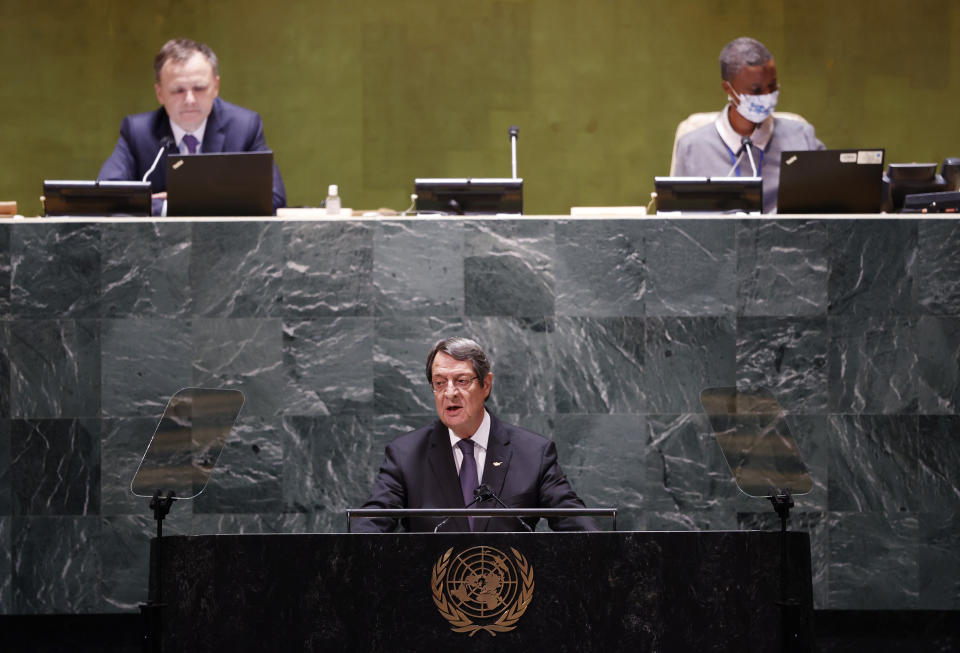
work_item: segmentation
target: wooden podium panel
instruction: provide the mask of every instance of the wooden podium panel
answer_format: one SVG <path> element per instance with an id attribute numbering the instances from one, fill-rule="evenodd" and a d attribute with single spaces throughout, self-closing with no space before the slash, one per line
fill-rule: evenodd
<path id="1" fill-rule="evenodd" d="M 806 533 L 780 536 L 779 532 L 609 532 L 585 533 L 229 535 L 166 537 L 163 542 L 164 651 L 544 651 L 781 651 L 781 543 L 786 555 L 786 581 L 790 594 L 798 603 L 788 618 L 793 650 L 809 650 L 812 604 L 809 539 Z"/>

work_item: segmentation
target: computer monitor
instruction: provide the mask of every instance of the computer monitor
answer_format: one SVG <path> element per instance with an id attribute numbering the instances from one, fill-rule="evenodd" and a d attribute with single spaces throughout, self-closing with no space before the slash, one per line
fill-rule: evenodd
<path id="1" fill-rule="evenodd" d="M 417 213 L 430 213 L 462 215 L 523 214 L 523 179 L 517 178 L 415 178 L 416 207 Z"/>
<path id="2" fill-rule="evenodd" d="M 658 214 L 675 212 L 684 214 L 697 213 L 762 213 L 762 181 L 760 177 L 655 177 L 656 205 Z"/>
<path id="3" fill-rule="evenodd" d="M 885 211 L 901 211 L 904 207 L 904 200 L 906 196 L 916 194 L 925 194 L 941 192 L 948 190 L 948 185 L 942 176 L 937 173 L 937 163 L 890 163 L 884 176 L 884 183 L 888 185 L 888 196 L 885 200 Z"/>
<path id="4" fill-rule="evenodd" d="M 882 173 L 885 152 L 883 148 L 853 149 L 786 151 L 781 153 L 781 161 L 777 211 L 784 214 L 797 213 L 879 213 L 883 198 Z"/>
<path id="5" fill-rule="evenodd" d="M 265 216 L 273 214 L 272 186 L 273 182 L 273 153 L 269 151 L 250 152 L 185 154 L 167 155 L 167 216 Z"/>
<path id="6" fill-rule="evenodd" d="M 74 217 L 115 216 L 149 217 L 151 213 L 151 187 L 149 182 L 126 181 L 52 180 L 44 180 L 42 204 L 45 216 L 53 217 L 68 216 Z"/>

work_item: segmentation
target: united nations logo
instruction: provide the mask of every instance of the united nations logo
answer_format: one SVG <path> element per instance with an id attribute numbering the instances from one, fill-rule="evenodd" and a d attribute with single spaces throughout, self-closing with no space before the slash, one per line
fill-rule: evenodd
<path id="1" fill-rule="evenodd" d="M 436 561 L 431 576 L 431 587 L 434 602 L 442 616 L 450 623 L 454 632 L 467 633 L 472 636 L 481 629 L 492 635 L 513 630 L 530 603 L 534 591 L 533 569 L 519 552 L 511 547 L 512 558 L 497 549 L 486 546 L 477 546 L 467 550 L 451 560 L 452 546 Z"/>

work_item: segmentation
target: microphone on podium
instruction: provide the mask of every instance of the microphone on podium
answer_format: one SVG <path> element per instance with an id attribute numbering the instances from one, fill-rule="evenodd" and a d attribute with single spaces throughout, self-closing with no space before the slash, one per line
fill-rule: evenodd
<path id="1" fill-rule="evenodd" d="M 752 172 L 754 177 L 758 177 L 758 172 L 756 164 L 752 153 L 752 149 L 753 145 L 752 141 L 749 137 L 745 136 L 741 139 L 742 148 L 745 148 L 751 165 Z"/>
<path id="2" fill-rule="evenodd" d="M 487 484 L 480 484 L 474 491 L 474 499 L 464 507 L 468 508 L 479 502 L 485 501 L 493 498 L 501 507 L 508 508 L 496 494 L 492 490 Z M 442 526 L 450 520 L 453 516 L 449 516 L 444 519 L 435 527 L 433 532 L 437 533 Z M 532 527 L 519 517 L 516 517 L 528 532 L 532 532 Z"/>
<path id="3" fill-rule="evenodd" d="M 154 160 L 151 166 L 144 175 L 141 181 L 147 181 L 148 178 L 152 173 L 156 167 L 161 157 L 168 148 L 174 144 L 174 140 L 169 136 L 164 136 L 160 141 L 160 147 Z"/>
<path id="4" fill-rule="evenodd" d="M 517 144 L 519 127 L 515 125 L 509 127 L 509 135 L 511 142 L 512 178 L 517 180 Z"/>

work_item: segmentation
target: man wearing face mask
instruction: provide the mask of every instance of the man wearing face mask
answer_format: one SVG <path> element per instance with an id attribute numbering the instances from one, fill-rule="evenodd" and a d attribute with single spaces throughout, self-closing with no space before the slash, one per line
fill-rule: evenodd
<path id="1" fill-rule="evenodd" d="M 801 120 L 775 117 L 773 113 L 777 103 L 779 91 L 775 61 L 765 46 L 754 38 L 742 37 L 729 42 L 720 53 L 722 87 L 730 101 L 714 122 L 682 136 L 678 142 L 673 174 L 677 176 L 753 176 L 753 171 L 745 147 L 750 147 L 758 172 L 763 181 L 763 211 L 768 214 L 776 211 L 781 155 L 782 151 L 826 149 L 824 144 L 816 138 L 813 126 Z M 743 143 L 744 137 L 748 137 L 753 145 Z"/>

